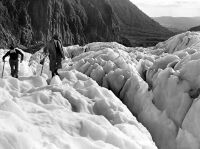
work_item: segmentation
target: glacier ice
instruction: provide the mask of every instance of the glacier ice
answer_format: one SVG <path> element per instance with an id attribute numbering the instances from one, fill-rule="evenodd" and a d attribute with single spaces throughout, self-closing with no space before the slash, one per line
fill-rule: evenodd
<path id="1" fill-rule="evenodd" d="M 145 149 L 149 148 L 156 149 L 198 149 L 200 146 L 199 123 L 198 112 L 199 114 L 200 74 L 200 50 L 200 33 L 196 32 L 186 32 L 177 35 L 164 42 L 158 44 L 154 47 L 145 48 L 139 47 L 133 48 L 124 46 L 114 42 L 96 42 L 81 46 L 77 45 L 64 48 L 66 58 L 62 63 L 63 68 L 59 70 L 60 77 L 56 76 L 52 78 L 48 66 L 49 61 L 47 57 L 41 74 L 42 65 L 38 63 L 40 62 L 42 50 L 32 55 L 25 53 L 25 61 L 20 64 L 20 68 L 19 79 L 11 78 L 9 74 L 10 70 L 7 62 L 5 66 L 4 78 L 0 80 L 0 147 L 9 149 L 14 147 L 18 149 L 33 148 L 61 149 L 68 148 L 116 148 L 125 149 L 132 148 Z M 5 50 L 0 50 L 0 56 L 1 58 Z M 2 70 L 2 63 L 0 63 L 0 73 Z"/>
<path id="2" fill-rule="evenodd" d="M 38 63 L 37 54 L 20 64 L 20 76 L 18 79 L 10 77 L 9 72 L 9 66 L 7 62 L 4 77 L 0 79 L 0 148 L 5 149 L 25 149 L 30 148 L 35 149 L 42 148 L 46 149 L 85 148 L 90 148 L 99 149 L 103 148 L 116 149 L 124 149 L 133 148 L 137 149 L 146 148 L 156 149 L 155 143 L 153 142 L 150 134 L 144 126 L 136 120 L 136 119 L 128 109 L 112 92 L 105 88 L 101 87 L 91 78 L 76 70 L 59 70 L 60 77 L 56 76 L 48 79 L 49 72 L 48 69 L 44 70 L 42 75 L 40 76 L 41 65 Z M 67 69 L 67 64 L 63 67 Z M 48 59 L 45 65 L 48 65 Z M 2 54 L 5 51 L 1 50 Z M 66 63 L 70 62 L 66 60 Z"/>
<path id="3" fill-rule="evenodd" d="M 150 132 L 158 147 L 162 149 L 175 148 L 182 148 L 186 142 L 194 142 L 194 148 L 198 147 L 197 136 L 194 135 L 194 132 L 190 132 L 188 128 L 183 128 L 183 125 L 190 109 L 200 92 L 199 89 L 199 62 L 200 34 L 197 32 L 187 32 L 175 36 L 164 42 L 158 44 L 157 46 L 149 48 L 125 48 L 116 44 L 108 46 L 108 43 L 93 43 L 85 46 L 87 51 L 80 53 L 74 58 L 72 58 L 73 63 L 72 67 L 65 70 L 71 70 L 75 69 L 85 74 L 95 80 L 99 85 L 107 88 L 120 98 L 121 100 L 138 119 Z M 189 126 L 195 130 L 191 122 Z M 186 141 L 180 141 L 180 138 Z"/>
<path id="4" fill-rule="evenodd" d="M 190 31 L 176 35 L 172 37 L 166 41 L 158 43 L 156 46 L 156 48 L 159 48 L 164 49 L 165 52 L 169 53 L 173 53 L 177 51 L 185 50 L 189 49 L 198 50 L 199 47 L 200 49 L 200 33 L 198 32 L 191 32 Z"/>

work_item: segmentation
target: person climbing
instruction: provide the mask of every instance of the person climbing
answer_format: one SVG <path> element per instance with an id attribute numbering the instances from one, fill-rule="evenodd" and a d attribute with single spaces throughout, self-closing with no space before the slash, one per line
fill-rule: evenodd
<path id="1" fill-rule="evenodd" d="M 50 64 L 50 70 L 52 73 L 52 77 L 56 75 L 60 75 L 58 73 L 58 69 L 62 68 L 62 63 L 61 65 L 62 59 L 64 59 L 65 58 L 63 48 L 60 40 L 59 39 L 58 35 L 56 33 L 52 38 L 46 45 L 44 49 L 44 54 L 49 56 Z"/>
<path id="2" fill-rule="evenodd" d="M 10 66 L 11 70 L 11 76 L 17 78 L 18 78 L 18 59 L 20 54 L 21 56 L 21 60 L 20 62 L 24 61 L 23 60 L 24 55 L 23 54 L 21 51 L 15 48 L 13 47 L 15 46 L 10 46 L 10 50 L 4 55 L 2 59 L 3 61 L 4 62 L 5 62 L 5 58 L 8 56 L 10 56 L 9 61 Z"/>

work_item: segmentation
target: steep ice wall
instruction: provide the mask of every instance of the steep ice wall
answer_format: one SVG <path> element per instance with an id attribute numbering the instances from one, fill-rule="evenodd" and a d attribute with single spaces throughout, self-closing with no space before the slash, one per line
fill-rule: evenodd
<path id="1" fill-rule="evenodd" d="M 124 104 L 126 104 L 130 111 L 138 117 L 140 121 L 142 121 L 152 134 L 153 137 L 159 148 L 160 147 L 171 148 L 175 147 L 176 131 L 176 127 L 173 121 L 169 119 L 166 113 L 158 110 L 152 102 L 153 98 L 153 94 L 152 91 L 148 91 L 148 85 L 141 77 L 137 69 L 144 69 L 139 67 L 146 65 L 146 61 L 139 62 L 130 60 L 131 58 L 128 53 L 122 50 L 117 49 L 105 48 L 95 52 L 92 49 L 90 52 L 84 53 L 72 59 L 75 62 L 71 69 L 75 69 L 89 76 L 93 79 L 100 85 L 109 89 L 122 100 Z"/>
<path id="2" fill-rule="evenodd" d="M 199 125 L 198 110 L 199 112 L 200 76 L 200 68 L 199 33 L 195 33 L 187 32 L 173 37 L 164 43 L 159 43 L 164 47 L 138 48 L 128 48 L 116 43 L 92 43 L 82 47 L 77 45 L 65 48 L 65 56 L 68 57 L 63 63 L 63 69 L 59 70 L 60 78 L 56 76 L 52 80 L 48 67 L 48 58 L 45 63 L 42 77 L 37 76 L 40 74 L 42 65 L 38 63 L 41 58 L 41 51 L 38 52 L 29 59 L 29 63 L 25 61 L 20 66 L 21 76 L 31 76 L 29 77 L 21 77 L 17 80 L 9 77 L 9 67 L 7 62 L 5 69 L 5 79 L 1 79 L 2 96 L 1 100 L 5 101 L 9 99 L 9 103 L 5 102 L 2 107 L 3 111 L 8 111 L 14 113 L 15 117 L 2 122 L 2 130 L 9 127 L 13 130 L 7 134 L 7 131 L 3 132 L 2 140 L 11 136 L 16 139 L 16 145 L 39 147 L 48 148 L 121 148 L 156 148 L 151 138 L 152 137 L 159 149 L 198 149 L 200 146 Z M 188 38 L 193 39 L 187 44 L 176 41 Z M 25 144 L 18 139 L 16 138 L 26 138 Z M 141 122 L 148 130 L 145 129 L 137 120 Z M 10 123 L 10 121 L 16 121 L 18 124 Z M 14 108 L 17 103 L 18 108 Z M 32 136 L 32 132 L 37 133 Z M 176 49 L 173 47 L 181 47 Z M 27 74 L 23 73 L 27 70 Z M 27 130 L 27 127 L 32 129 Z M 0 52 L 1 56 L 4 54 Z M 0 69 L 2 69 L 2 62 Z"/>
<path id="3" fill-rule="evenodd" d="M 129 109 L 150 132 L 158 147 L 162 149 L 186 148 L 188 147 L 187 143 L 190 143 L 189 148 L 199 148 L 199 142 L 198 131 L 194 133 L 196 126 L 191 123 L 189 125 L 190 119 L 194 119 L 191 114 L 197 110 L 193 110 L 195 101 L 198 100 L 199 93 L 199 76 L 200 72 L 199 68 L 200 60 L 199 47 L 200 37 L 199 33 L 192 33 L 188 32 L 174 37 L 165 42 L 171 47 L 172 42 L 177 47 L 181 47 L 174 50 L 174 47 L 168 49 L 168 50 L 155 47 L 147 49 L 137 48 L 121 48 L 117 45 L 112 47 L 104 46 L 107 44 L 99 44 L 97 43 L 87 51 L 80 53 L 72 59 L 73 64 L 72 68 L 66 67 L 65 70 L 75 69 L 87 75 L 96 81 L 100 85 L 107 88 L 120 98 L 124 104 L 126 104 Z M 181 38 L 185 39 L 189 37 L 192 39 L 188 46 L 184 47 L 184 43 L 177 42 L 177 38 Z"/>

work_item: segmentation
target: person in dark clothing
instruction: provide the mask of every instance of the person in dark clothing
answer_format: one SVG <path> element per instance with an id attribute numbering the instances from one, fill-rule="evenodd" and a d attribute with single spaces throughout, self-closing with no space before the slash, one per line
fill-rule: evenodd
<path id="1" fill-rule="evenodd" d="M 59 75 L 57 71 L 62 67 L 62 63 L 61 65 L 62 59 L 64 59 L 65 58 L 63 48 L 60 40 L 59 39 L 58 35 L 54 35 L 52 39 L 49 41 L 44 49 L 44 53 L 49 56 L 50 64 L 50 70 L 52 73 L 52 77 L 56 75 Z"/>
<path id="2" fill-rule="evenodd" d="M 18 78 L 18 59 L 20 54 L 21 56 L 21 62 L 23 61 L 23 57 L 24 57 L 23 53 L 17 49 L 15 49 L 12 45 L 10 48 L 10 51 L 9 51 L 4 55 L 2 59 L 3 59 L 3 62 L 5 62 L 5 58 L 8 56 L 10 56 L 9 62 L 11 70 L 11 76 L 17 78 Z"/>

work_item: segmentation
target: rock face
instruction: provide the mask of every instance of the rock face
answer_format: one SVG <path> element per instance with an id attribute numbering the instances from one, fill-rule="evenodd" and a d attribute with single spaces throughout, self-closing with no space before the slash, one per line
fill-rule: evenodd
<path id="1" fill-rule="evenodd" d="M 33 0 L 0 0 L 0 45 L 5 46 L 11 43 L 19 43 L 26 46 L 32 45 L 39 41 L 47 41 L 54 33 L 58 33 L 65 45 L 74 44 L 82 44 L 95 41 L 117 41 L 126 45 L 138 45 L 142 43 L 148 43 L 153 44 L 152 40 L 155 41 L 165 39 L 169 36 L 170 32 L 156 23 L 137 8 L 137 7 L 127 0 L 106 0 Z"/>
<path id="2" fill-rule="evenodd" d="M 170 31 L 163 27 L 145 14 L 138 8 L 128 0 L 118 0 L 110 0 L 111 4 L 116 15 L 118 19 L 118 21 L 120 25 L 120 34 L 121 36 L 126 38 L 130 41 L 132 46 L 149 46 L 154 45 L 160 41 L 161 41 L 165 40 L 171 36 L 173 35 Z"/>
<path id="3" fill-rule="evenodd" d="M 154 17 L 153 19 L 159 23 L 163 26 L 167 28 L 172 29 L 176 31 L 182 31 L 182 32 L 186 31 L 195 26 L 196 26 L 200 25 L 200 17 L 175 17 L 166 16 L 162 17 Z"/>
<path id="4" fill-rule="evenodd" d="M 200 31 L 200 26 L 197 26 L 195 27 L 188 29 L 191 31 Z"/>

